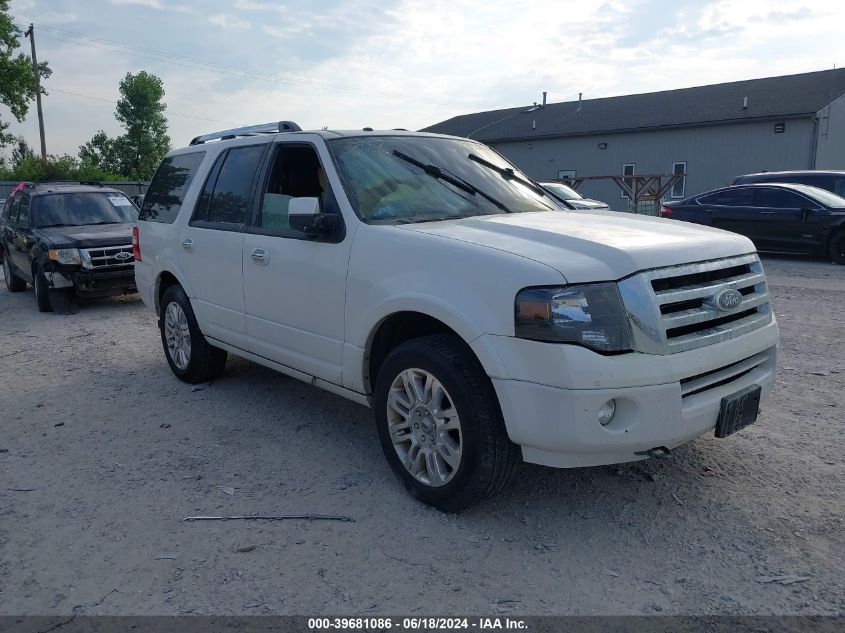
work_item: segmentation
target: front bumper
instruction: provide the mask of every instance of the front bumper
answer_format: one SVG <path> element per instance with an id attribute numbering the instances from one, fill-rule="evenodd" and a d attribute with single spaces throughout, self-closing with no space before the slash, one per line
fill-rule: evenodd
<path id="1" fill-rule="evenodd" d="M 44 271 L 50 288 L 68 288 L 73 287 L 78 295 L 84 297 L 103 297 L 136 292 L 136 287 L 133 266 L 119 268 L 105 269 L 79 269 L 81 268 Z"/>
<path id="2" fill-rule="evenodd" d="M 771 392 L 775 380 L 778 332 L 775 322 L 738 338 L 687 352 L 663 356 L 634 353 L 616 356 L 604 356 L 573 346 L 544 344 L 505 337 L 481 337 L 491 340 L 474 342 L 473 347 L 498 355 L 500 375 L 488 370 L 498 397 L 510 439 L 521 446 L 524 461 L 557 467 L 575 467 L 627 462 L 649 457 L 645 452 L 658 447 L 672 448 L 714 429 L 722 398 L 753 384 L 761 385 L 763 398 Z M 598 410 L 610 399 L 616 400 L 616 414 L 608 426 L 598 424 Z"/>

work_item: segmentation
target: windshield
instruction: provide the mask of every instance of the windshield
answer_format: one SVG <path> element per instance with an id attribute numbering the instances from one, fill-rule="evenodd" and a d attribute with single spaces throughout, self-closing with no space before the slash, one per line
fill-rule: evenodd
<path id="1" fill-rule="evenodd" d="M 115 192 L 85 192 L 83 193 L 66 193 L 42 195 L 34 198 L 34 209 L 36 226 L 41 227 L 125 223 L 135 222 L 138 216 L 137 209 L 125 195 Z"/>
<path id="2" fill-rule="evenodd" d="M 548 195 L 534 190 L 528 179 L 492 150 L 481 144 L 455 139 L 413 136 L 375 136 L 334 139 L 329 143 L 336 160 L 343 184 L 350 201 L 365 222 L 418 222 L 514 212 L 546 211 L 558 208 Z M 469 157 L 482 158 L 488 165 Z M 499 169 L 514 171 L 503 174 Z"/>
<path id="3" fill-rule="evenodd" d="M 800 192 L 828 207 L 837 208 L 845 208 L 845 198 L 839 196 L 826 190 L 812 186 L 796 184 L 788 185 L 795 190 Z"/>
<path id="4" fill-rule="evenodd" d="M 558 197 L 565 200 L 575 200 L 580 199 L 583 197 L 574 190 L 566 185 L 559 183 L 541 183 L 543 187 L 549 190 Z"/>

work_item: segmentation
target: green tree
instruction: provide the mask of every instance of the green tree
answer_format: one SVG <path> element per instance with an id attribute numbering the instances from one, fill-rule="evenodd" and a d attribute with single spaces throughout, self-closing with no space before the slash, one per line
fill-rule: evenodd
<path id="1" fill-rule="evenodd" d="M 23 53 L 14 54 L 20 45 L 21 30 L 16 26 L 8 12 L 9 4 L 8 0 L 0 0 L 0 102 L 8 108 L 14 118 L 19 122 L 24 119 L 28 111 L 30 103 L 36 96 L 36 83 L 33 75 L 31 58 Z M 5 132 L 10 124 L 0 119 L 0 147 L 15 141 L 14 136 Z M 51 72 L 46 62 L 40 62 L 38 68 L 40 76 L 43 80 L 50 76 Z M 42 89 L 42 95 L 47 92 Z"/>
<path id="2" fill-rule="evenodd" d="M 170 147 L 170 139 L 167 133 L 167 120 L 164 113 L 166 108 L 163 99 L 165 93 L 161 79 L 145 71 L 136 74 L 128 73 L 120 83 L 121 97 L 117 104 L 115 116 L 125 130 L 124 134 L 115 138 L 108 137 L 104 131 L 98 131 L 91 140 L 80 147 L 79 156 L 82 164 L 121 174 L 126 178 L 148 180 Z"/>
<path id="3" fill-rule="evenodd" d="M 80 147 L 78 156 L 82 165 L 97 168 L 116 173 L 121 171 L 120 161 L 117 155 L 115 144 L 115 140 L 110 138 L 103 130 L 99 130 L 90 140 Z"/>
<path id="4" fill-rule="evenodd" d="M 22 136 L 15 139 L 15 144 L 12 150 L 11 161 L 12 166 L 17 167 L 26 159 L 35 158 L 35 153 Z"/>

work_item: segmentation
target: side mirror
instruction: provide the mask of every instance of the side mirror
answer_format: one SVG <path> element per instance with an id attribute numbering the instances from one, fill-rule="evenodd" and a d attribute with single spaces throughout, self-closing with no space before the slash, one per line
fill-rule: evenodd
<path id="1" fill-rule="evenodd" d="M 337 215 L 321 213 L 319 198 L 313 197 L 299 197 L 290 199 L 288 207 L 288 217 L 290 227 L 307 235 L 316 236 L 329 234 L 339 225 Z"/>
<path id="2" fill-rule="evenodd" d="M 141 195 L 134 195 L 130 197 L 130 199 L 133 203 L 134 205 L 140 209 L 143 204 L 143 196 Z"/>

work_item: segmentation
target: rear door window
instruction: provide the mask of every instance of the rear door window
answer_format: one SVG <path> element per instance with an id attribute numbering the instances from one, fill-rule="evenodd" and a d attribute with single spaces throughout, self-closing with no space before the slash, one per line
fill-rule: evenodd
<path id="1" fill-rule="evenodd" d="M 219 172 L 217 164 L 210 174 L 191 223 L 204 222 L 219 225 L 242 225 L 247 222 L 249 204 L 254 182 L 266 145 L 261 145 L 232 148 L 220 159 Z"/>
<path id="2" fill-rule="evenodd" d="M 718 192 L 703 197 L 699 199 L 700 203 L 711 205 L 735 207 L 746 207 L 754 205 L 754 193 L 753 189 L 747 188 L 738 188 Z"/>
<path id="3" fill-rule="evenodd" d="M 195 174 L 206 152 L 196 152 L 168 157 L 164 159 L 155 174 L 149 188 L 144 197 L 143 203 L 138 220 L 165 223 L 173 223 L 178 215 L 186 193 Z"/>
<path id="4" fill-rule="evenodd" d="M 30 196 L 27 194 L 21 194 L 17 215 L 16 224 L 17 226 L 22 227 L 28 226 L 29 222 Z"/>

